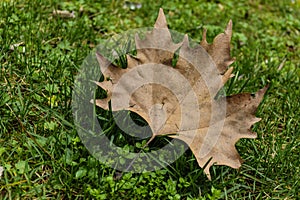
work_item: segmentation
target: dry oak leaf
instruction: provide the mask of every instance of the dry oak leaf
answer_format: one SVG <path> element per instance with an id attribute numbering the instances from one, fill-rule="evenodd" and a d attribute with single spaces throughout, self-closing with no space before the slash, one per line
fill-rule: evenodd
<path id="1" fill-rule="evenodd" d="M 235 61 L 230 55 L 230 43 L 232 32 L 232 21 L 228 23 L 224 33 L 220 34 L 214 39 L 212 44 L 208 44 L 206 40 L 206 30 L 204 30 L 202 42 L 197 47 L 190 47 L 188 36 L 184 36 L 182 42 L 175 44 L 172 39 L 163 10 L 161 8 L 153 31 L 146 33 L 144 40 L 136 34 L 135 41 L 137 52 L 137 56 L 127 55 L 127 68 L 123 69 L 114 65 L 97 51 L 96 56 L 105 80 L 96 84 L 107 91 L 107 98 L 101 99 L 96 99 L 94 103 L 101 108 L 109 110 L 108 102 L 111 101 L 111 111 L 129 110 L 136 113 L 145 119 L 151 128 L 153 134 L 149 142 L 158 135 L 164 135 L 184 141 L 189 147 L 195 156 L 200 167 L 207 166 L 204 170 L 210 180 L 209 168 L 214 164 L 229 166 L 233 168 L 240 168 L 242 161 L 235 147 L 235 143 L 241 138 L 256 138 L 256 133 L 251 132 L 251 126 L 261 119 L 255 117 L 255 112 L 263 97 L 267 87 L 260 90 L 254 95 L 246 93 L 215 99 L 218 92 L 232 75 L 233 68 L 228 66 Z M 178 59 L 175 67 L 171 67 L 174 54 L 179 49 Z"/>

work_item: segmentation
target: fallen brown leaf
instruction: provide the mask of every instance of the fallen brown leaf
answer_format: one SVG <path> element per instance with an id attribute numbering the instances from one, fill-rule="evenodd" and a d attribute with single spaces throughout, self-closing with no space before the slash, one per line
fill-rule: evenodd
<path id="1" fill-rule="evenodd" d="M 254 95 L 246 93 L 215 99 L 218 92 L 232 75 L 233 68 L 228 66 L 235 61 L 230 55 L 230 43 L 232 32 L 232 21 L 229 22 L 224 32 L 216 36 L 211 45 L 206 42 L 206 30 L 204 30 L 202 42 L 196 47 L 190 47 L 187 34 L 181 43 L 175 44 L 172 40 L 163 11 L 161 8 L 153 31 L 146 34 L 145 39 L 140 39 L 137 34 L 135 40 L 137 56 L 127 55 L 128 67 L 124 69 L 117 67 L 99 53 L 95 53 L 101 69 L 105 78 L 103 82 L 96 82 L 96 84 L 107 91 L 107 98 L 97 100 L 93 103 L 102 108 L 108 110 L 108 104 L 111 100 L 112 111 L 129 110 L 138 114 L 147 121 L 152 130 L 153 134 L 149 142 L 158 135 L 166 135 L 170 137 L 179 139 L 187 143 L 195 156 L 200 167 L 208 166 L 203 170 L 210 179 L 209 169 L 213 164 L 220 165 L 225 165 L 235 168 L 240 168 L 242 161 L 235 147 L 235 143 L 241 138 L 256 138 L 256 133 L 251 132 L 252 125 L 260 120 L 254 114 L 266 91 L 267 87 L 260 90 Z M 171 66 L 174 54 L 179 49 L 179 57 L 175 68 Z M 150 84 L 138 84 L 144 81 Z M 131 98 L 125 100 L 129 93 Z"/>

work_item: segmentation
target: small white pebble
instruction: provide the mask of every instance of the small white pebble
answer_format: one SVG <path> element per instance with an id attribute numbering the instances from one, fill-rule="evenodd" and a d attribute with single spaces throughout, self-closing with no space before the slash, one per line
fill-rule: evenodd
<path id="1" fill-rule="evenodd" d="M 75 18 L 75 14 L 74 11 L 70 12 L 66 10 L 53 10 L 52 14 L 53 16 L 57 16 L 63 18 Z"/>
<path id="2" fill-rule="evenodd" d="M 0 166 L 0 179 L 2 175 L 2 174 L 4 170 L 4 168 Z"/>

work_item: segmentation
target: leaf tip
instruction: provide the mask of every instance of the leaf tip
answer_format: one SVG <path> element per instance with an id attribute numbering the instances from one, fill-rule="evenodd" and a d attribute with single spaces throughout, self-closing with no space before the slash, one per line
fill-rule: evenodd
<path id="1" fill-rule="evenodd" d="M 167 23 L 166 18 L 164 12 L 162 8 L 160 8 L 158 16 L 154 26 L 154 28 L 167 28 Z"/>
<path id="2" fill-rule="evenodd" d="M 97 106 L 106 110 L 109 110 L 109 106 L 108 103 L 110 99 L 111 98 L 107 98 L 105 99 L 91 99 L 90 102 L 91 103 Z"/>
<path id="3" fill-rule="evenodd" d="M 182 44 L 188 47 L 189 45 L 189 41 L 187 33 L 186 35 L 185 33 Z"/>
<path id="4" fill-rule="evenodd" d="M 234 76 L 232 73 L 234 68 L 233 67 L 229 67 L 225 73 L 224 74 L 222 78 L 223 85 L 224 84 L 225 84 L 228 80 Z"/>
<path id="5" fill-rule="evenodd" d="M 270 85 L 268 83 L 265 87 L 260 90 L 259 89 L 259 93 L 265 94 L 268 89 L 269 89 Z"/>
<path id="6" fill-rule="evenodd" d="M 233 24 L 231 19 L 230 19 L 225 30 L 225 32 L 231 39 L 232 33 L 232 28 Z"/>
<path id="7" fill-rule="evenodd" d="M 208 45 L 207 40 L 207 35 L 206 37 L 207 33 L 207 29 L 205 28 L 204 27 L 202 35 L 202 39 L 200 43 L 201 45 L 205 47 L 206 46 Z"/>
<path id="8" fill-rule="evenodd" d="M 111 63 L 108 59 L 106 59 L 103 55 L 98 52 L 95 53 L 96 57 L 96 58 L 100 66 L 101 71 L 103 72 L 102 70 L 107 68 Z"/>
<path id="9" fill-rule="evenodd" d="M 269 87 L 269 85 L 267 85 L 261 89 L 257 91 L 256 96 L 257 96 L 256 99 L 257 97 L 259 104 L 261 102 L 263 98 Z"/>

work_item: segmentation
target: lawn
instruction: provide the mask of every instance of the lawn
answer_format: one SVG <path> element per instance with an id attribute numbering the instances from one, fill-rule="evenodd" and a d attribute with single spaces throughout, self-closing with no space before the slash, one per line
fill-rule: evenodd
<path id="1" fill-rule="evenodd" d="M 299 109 L 300 50 L 300 0 L 259 0 L 179 1 L 134 1 L 133 8 L 123 1 L 101 1 L 83 0 L 77 1 L 39 0 L 34 1 L 2 0 L 0 5 L 0 166 L 4 169 L 0 180 L 0 199 L 232 199 L 300 199 L 300 161 L 299 157 L 300 133 L 299 129 L 300 113 Z M 141 173 L 124 173 L 121 178 L 116 178 L 116 171 L 100 162 L 91 155 L 81 141 L 74 124 L 72 112 L 72 95 L 74 80 L 84 60 L 97 45 L 116 34 L 135 28 L 152 27 L 156 20 L 159 8 L 164 8 L 169 28 L 188 35 L 196 41 L 201 41 L 204 26 L 208 31 L 208 41 L 212 41 L 213 37 L 222 32 L 231 18 L 233 22 L 232 55 L 236 60 L 233 65 L 235 76 L 225 86 L 226 94 L 230 95 L 243 92 L 255 92 L 266 85 L 270 86 L 256 114 L 263 119 L 252 127 L 259 137 L 255 139 L 242 139 L 235 145 L 244 161 L 239 171 L 225 166 L 213 166 L 211 170 L 212 180 L 208 180 L 189 149 L 172 164 L 157 171 Z M 70 17 L 54 16 L 53 9 L 75 12 Z M 125 136 L 121 141 L 126 149 L 141 147 L 141 143 L 127 145 Z"/>

